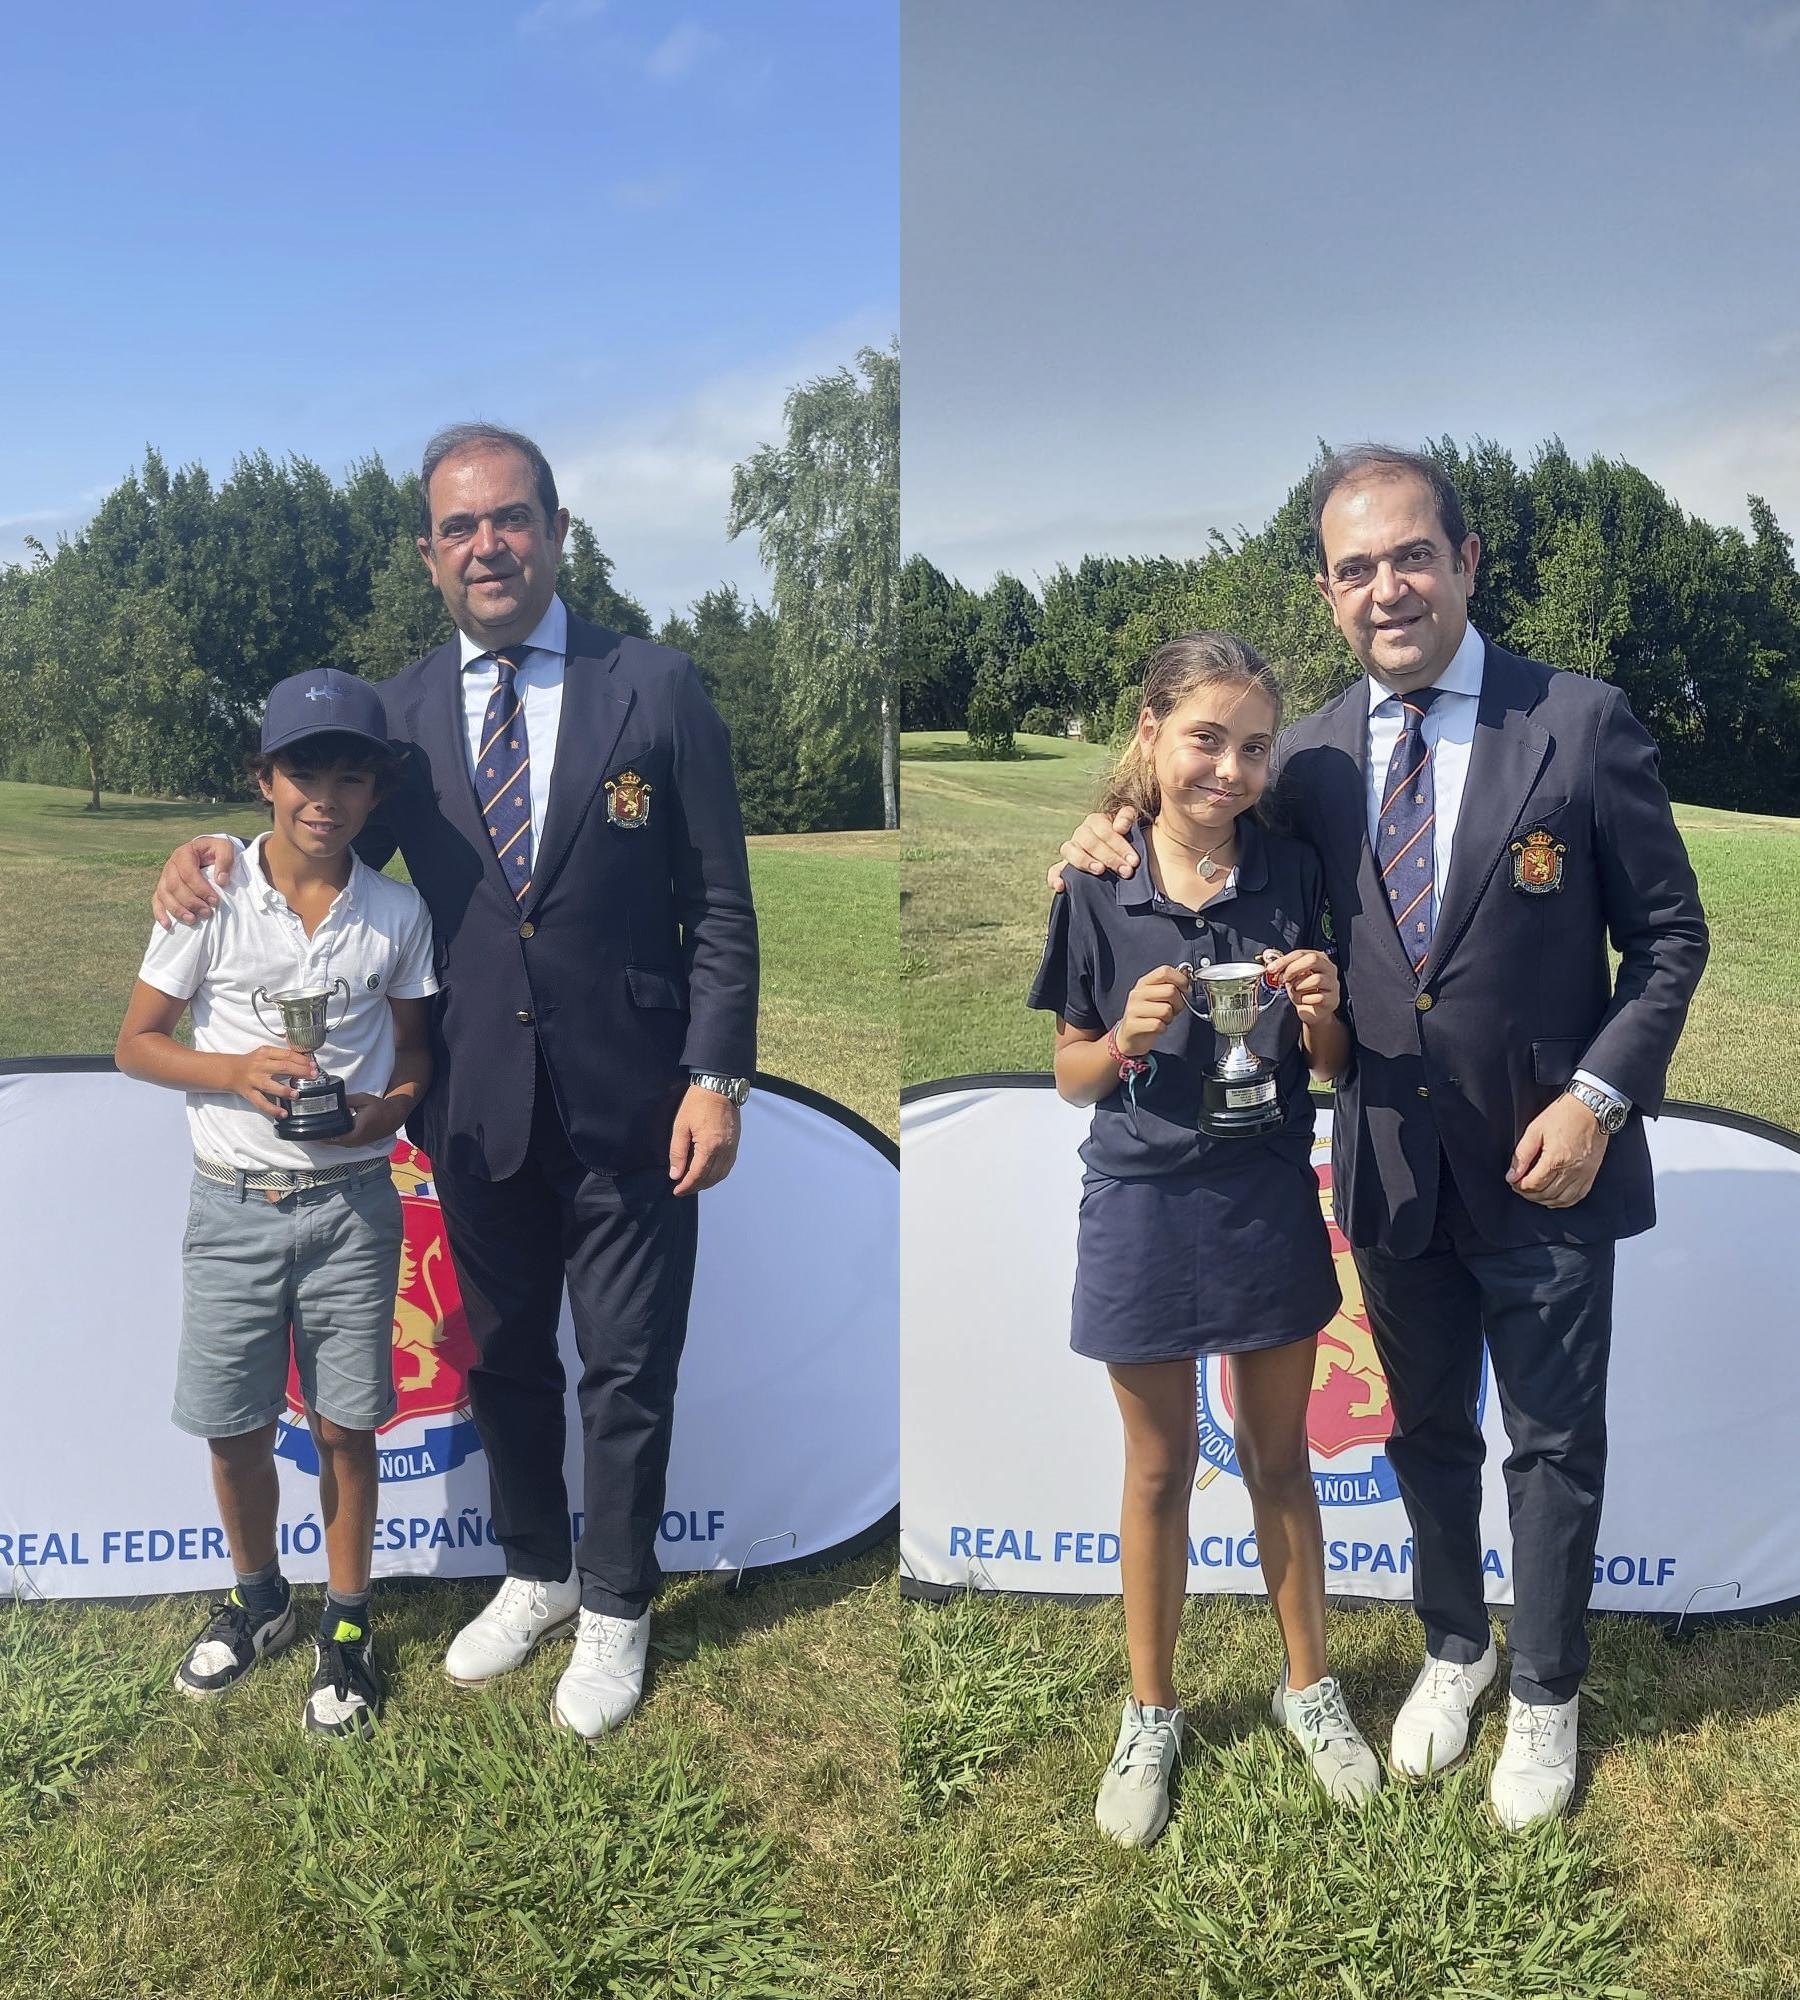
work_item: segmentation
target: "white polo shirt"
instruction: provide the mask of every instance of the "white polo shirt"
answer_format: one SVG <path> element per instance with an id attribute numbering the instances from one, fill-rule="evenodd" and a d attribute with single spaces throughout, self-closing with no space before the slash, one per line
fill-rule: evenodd
<path id="1" fill-rule="evenodd" d="M 300 920 L 262 870 L 263 834 L 243 850 L 210 916 L 196 925 L 155 929 L 137 976 L 161 992 L 190 1002 L 194 1048 L 207 1053 L 239 1053 L 283 1043 L 280 1010 L 266 997 L 282 990 L 347 987 L 330 1001 L 328 1039 L 315 1054 L 319 1067 L 343 1081 L 347 1093 L 382 1093 L 391 1080 L 395 1048 L 390 1000 L 426 997 L 436 992 L 430 917 L 417 890 L 374 871 L 353 856 L 350 878 L 309 940 Z M 357 1147 L 277 1139 L 272 1120 L 234 1093 L 187 1092 L 188 1119 L 196 1154 L 244 1169 L 324 1167 L 386 1157 L 391 1139 Z M 265 993 L 260 1020 L 252 997 L 260 988 Z"/>

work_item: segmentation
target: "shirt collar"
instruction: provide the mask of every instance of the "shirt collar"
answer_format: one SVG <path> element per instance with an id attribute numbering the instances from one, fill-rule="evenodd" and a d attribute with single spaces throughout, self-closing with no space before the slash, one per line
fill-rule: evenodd
<path id="1" fill-rule="evenodd" d="M 1238 817 L 1236 879 L 1235 888 L 1211 899 L 1199 912 L 1187 912 L 1203 919 L 1215 905 L 1231 900 L 1233 895 L 1266 888 L 1268 877 L 1267 845 L 1260 824 L 1249 810 Z M 1130 877 L 1115 876 L 1114 891 L 1117 904 L 1126 907 L 1151 905 L 1156 895 L 1151 873 L 1147 844 L 1147 824 L 1139 822 L 1125 836 L 1139 857 L 1139 866 Z"/>
<path id="2" fill-rule="evenodd" d="M 559 595 L 554 595 L 546 612 L 524 642 L 521 650 L 535 649 L 565 656 L 567 649 L 568 613 Z M 489 661 L 492 649 L 459 629 L 457 633 L 460 666 L 466 670 L 472 663 Z"/>
<path id="3" fill-rule="evenodd" d="M 1485 654 L 1485 642 L 1472 623 L 1467 624 L 1459 647 L 1435 685 L 1441 693 L 1459 694 L 1478 698 L 1481 692 Z M 1365 676 L 1369 712 L 1372 716 L 1384 702 L 1400 700 L 1373 677 Z"/>
<path id="4" fill-rule="evenodd" d="M 274 887 L 262 865 L 263 847 L 269 837 L 269 829 L 256 835 L 245 851 L 244 860 L 257 893 L 260 907 L 266 911 L 290 908 L 279 890 Z M 355 907 L 360 874 L 364 866 L 352 849 L 350 874 L 344 887 L 334 899 L 332 908 L 337 909 L 341 903 L 344 915 L 350 914 Z"/>

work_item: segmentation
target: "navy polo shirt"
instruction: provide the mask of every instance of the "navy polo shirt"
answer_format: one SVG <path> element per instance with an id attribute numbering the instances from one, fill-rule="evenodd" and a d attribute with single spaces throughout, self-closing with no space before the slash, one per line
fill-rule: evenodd
<path id="1" fill-rule="evenodd" d="M 1044 955 L 1027 1002 L 1089 1032 L 1115 1027 L 1138 980 L 1161 964 L 1255 962 L 1265 950 L 1332 949 L 1320 861 L 1310 844 L 1269 831 L 1248 815 L 1239 819 L 1237 880 L 1196 913 L 1163 897 L 1152 883 L 1143 825 L 1128 836 L 1141 861 L 1131 878 L 1066 871 L 1064 891 L 1053 900 Z M 1134 1110 L 1123 1084 L 1095 1105 L 1091 1131 L 1080 1155 L 1092 1171 L 1126 1180 L 1243 1166 L 1247 1150 L 1271 1149 L 1307 1168 L 1315 1119 L 1298 1019 L 1285 999 L 1264 1012 L 1246 1041 L 1253 1052 L 1277 1064 L 1277 1083 L 1286 1123 L 1267 1137 L 1211 1139 L 1197 1131 L 1204 1073 L 1225 1053 L 1227 1041 L 1185 1007 L 1158 1040 L 1156 1074 L 1136 1078 Z"/>

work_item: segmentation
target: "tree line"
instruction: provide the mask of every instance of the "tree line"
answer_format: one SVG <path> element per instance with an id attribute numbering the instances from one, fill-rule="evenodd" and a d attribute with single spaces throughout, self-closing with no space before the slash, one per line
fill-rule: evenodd
<path id="1" fill-rule="evenodd" d="M 1750 533 L 1714 526 L 1679 509 L 1646 474 L 1622 460 L 1575 461 L 1558 439 L 1545 443 L 1523 468 L 1500 444 L 1477 438 L 1465 450 L 1448 437 L 1426 447 L 1448 470 L 1483 549 L 1469 614 L 1480 631 L 1516 652 L 1617 683 L 1658 743 L 1670 792 L 1689 803 L 1786 814 L 1800 813 L 1800 584 L 1791 543 L 1764 498 L 1749 495 Z M 1310 712 L 1358 672 L 1315 588 L 1307 472 L 1261 531 L 1214 535 L 1199 559 L 1088 557 L 1043 579 L 1038 593 L 1006 573 L 977 595 L 916 554 L 901 565 L 900 703 L 906 729 L 965 728 L 992 747 L 1009 743 L 1013 729 L 1060 733 L 1074 719 L 1088 736 L 1115 737 L 1135 723 L 1143 661 L 1166 638 L 1195 627 L 1235 631 L 1259 648 L 1283 680 L 1290 714 Z"/>
<path id="2" fill-rule="evenodd" d="M 152 447 L 78 534 L 0 571 L 0 777 L 86 787 L 97 810 L 101 791 L 218 799 L 245 795 L 243 769 L 269 688 L 283 676 L 331 665 L 386 679 L 451 635 L 451 625 L 417 551 L 418 477 L 395 477 L 374 454 L 337 482 L 307 458 L 242 454 L 221 483 L 198 463 L 175 469 Z M 569 609 L 615 631 L 656 639 L 690 654 L 728 727 L 748 832 L 808 831 L 883 824 L 883 717 L 894 708 L 892 636 L 871 628 L 867 600 L 884 592 L 890 625 L 898 562 L 897 477 L 883 428 L 889 417 L 897 449 L 897 356 L 864 354 L 882 373 L 865 387 L 848 368 L 793 393 L 785 453 L 766 449 L 740 472 L 730 532 L 758 526 L 776 574 L 773 612 L 722 583 L 654 631 L 644 607 L 621 586 L 589 523 L 572 518 L 557 585 Z M 808 535 L 816 569 L 854 580 L 843 605 L 793 580 Z M 822 396 L 835 425 L 823 438 L 794 433 L 794 419 Z M 805 516 L 783 536 L 788 511 Z"/>

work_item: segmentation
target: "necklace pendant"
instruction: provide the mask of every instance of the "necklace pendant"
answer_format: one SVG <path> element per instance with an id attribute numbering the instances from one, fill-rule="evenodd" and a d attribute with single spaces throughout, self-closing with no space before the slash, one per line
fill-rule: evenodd
<path id="1" fill-rule="evenodd" d="M 1197 872 L 1203 881 L 1210 882 L 1220 873 L 1218 865 L 1209 854 L 1203 857 L 1197 865 Z"/>

